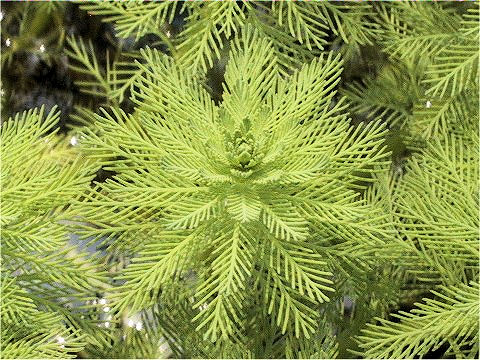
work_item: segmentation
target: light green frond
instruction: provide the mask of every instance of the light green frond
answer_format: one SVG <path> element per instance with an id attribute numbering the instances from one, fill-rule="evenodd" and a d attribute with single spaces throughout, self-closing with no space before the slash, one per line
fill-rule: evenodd
<path id="1" fill-rule="evenodd" d="M 324 340 L 323 341 L 319 341 L 316 343 L 318 351 L 317 349 L 313 354 L 309 356 L 309 358 L 324 359 L 334 359 L 338 358 L 339 353 L 338 350 L 338 343 L 334 341 L 331 337 L 326 336 Z"/>
<path id="2" fill-rule="evenodd" d="M 100 67 L 96 58 L 95 52 L 91 41 L 90 40 L 87 47 L 81 38 L 70 37 L 66 39 L 69 47 L 65 51 L 66 54 L 76 65 L 69 64 L 70 69 L 80 74 L 87 76 L 91 80 L 83 80 L 75 82 L 82 92 L 92 95 L 104 98 L 108 101 L 112 90 L 107 77 L 103 68 Z"/>
<path id="3" fill-rule="evenodd" d="M 268 314 L 272 314 L 275 320 L 276 325 L 281 328 L 282 335 L 288 332 L 298 338 L 303 337 L 309 339 L 311 334 L 315 332 L 318 317 L 318 313 L 314 308 L 314 303 L 308 300 L 296 290 L 291 288 L 288 284 L 288 280 L 273 268 L 269 268 L 267 275 L 267 284 L 264 290 L 265 303 L 268 308 Z"/>
<path id="4" fill-rule="evenodd" d="M 205 358 L 214 353 L 215 347 L 210 341 L 204 340 L 201 332 L 194 331 L 196 326 L 190 321 L 198 311 L 191 308 L 192 303 L 185 296 L 183 292 L 184 285 L 176 284 L 174 292 L 177 296 L 168 297 L 164 296 L 162 299 L 162 304 L 156 304 L 151 310 L 151 316 L 148 317 L 148 322 L 153 324 L 154 333 L 164 338 L 169 350 L 170 356 L 177 357 L 185 356 L 189 358 L 200 357 Z"/>
<path id="5" fill-rule="evenodd" d="M 271 3 L 273 14 L 277 17 L 279 26 L 285 26 L 293 37 L 297 39 L 301 44 L 305 43 L 310 52 L 312 49 L 312 45 L 316 46 L 318 49 L 322 49 L 326 42 L 324 38 L 328 36 L 325 31 L 328 28 L 324 22 L 324 18 L 321 12 L 321 7 L 319 4 L 286 2 Z"/>
<path id="6" fill-rule="evenodd" d="M 480 27 L 479 20 L 480 10 L 480 6 L 474 3 L 472 8 L 468 8 L 466 12 L 462 16 L 461 26 L 459 30 L 464 37 L 472 39 L 478 39 L 479 35 Z"/>
<path id="7" fill-rule="evenodd" d="M 317 4 L 321 18 L 327 23 L 330 30 L 336 35 L 340 37 L 347 44 L 369 45 L 373 44 L 373 40 L 377 37 L 379 25 L 375 23 L 371 4 L 359 3 L 345 3 L 323 2 Z"/>
<path id="8" fill-rule="evenodd" d="M 148 313 L 142 313 L 141 319 L 132 326 L 128 326 L 128 322 L 133 320 L 127 320 L 127 325 L 122 328 L 115 328 L 111 330 L 112 336 L 108 346 L 102 346 L 90 347 L 84 352 L 91 358 L 125 358 L 164 359 L 169 357 L 172 353 L 165 338 L 161 336 L 157 324 L 152 323 L 152 316 Z M 137 324 L 143 324 L 140 330 L 136 329 Z"/>
<path id="9" fill-rule="evenodd" d="M 34 161 L 25 159 L 26 163 L 31 166 L 27 169 L 18 169 L 14 184 L 6 179 L 3 183 L 5 189 L 1 192 L 4 197 L 5 201 L 22 201 L 22 207 L 33 209 L 42 210 L 61 205 L 63 199 L 72 197 L 78 194 L 80 189 L 84 189 L 86 181 L 91 178 L 91 174 L 82 173 L 86 164 L 83 160 L 77 158 L 73 163 L 61 168 L 56 164 L 51 162 L 38 160 L 34 163 Z M 78 178 L 74 174 L 82 174 Z"/>
<path id="10" fill-rule="evenodd" d="M 225 89 L 223 97 L 223 105 L 236 124 L 245 118 L 254 118 L 258 117 L 264 101 L 265 94 L 271 89 L 277 77 L 276 61 L 271 43 L 264 38 L 262 40 L 256 32 L 247 27 L 241 37 L 237 37 L 233 42 L 232 48 L 229 55 L 230 59 L 227 65 L 225 75 Z"/>
<path id="11" fill-rule="evenodd" d="M 1 214 L 4 225 L 10 225 L 2 229 L 2 243 L 5 248 L 13 250 L 18 249 L 26 253 L 40 251 L 50 251 L 60 248 L 64 243 L 65 231 L 64 227 L 52 221 L 48 217 L 42 216 L 32 219 L 23 217 L 23 211 L 19 209 L 13 204 L 6 204 L 6 206 L 2 206 L 2 212 Z M 18 237 L 21 237 L 25 240 L 20 244 L 18 244 Z M 44 241 L 47 237 L 49 241 Z M 7 211 L 11 208 L 11 212 Z"/>
<path id="12" fill-rule="evenodd" d="M 252 193 L 251 193 L 247 192 L 236 194 L 231 194 L 227 196 L 226 201 L 226 210 L 231 214 L 233 218 L 243 223 L 251 221 L 258 220 L 260 215 L 261 207 L 261 202 L 259 198 Z"/>
<path id="13" fill-rule="evenodd" d="M 208 220 L 212 217 L 215 217 L 219 211 L 219 199 L 217 198 L 209 199 L 211 198 L 203 199 L 189 198 L 183 201 L 178 201 L 172 206 L 168 208 L 168 213 L 164 215 L 167 223 L 167 228 L 174 229 L 190 229 L 198 227 L 203 222 Z"/>
<path id="14" fill-rule="evenodd" d="M 335 290 L 328 285 L 334 284 L 330 278 L 333 275 L 328 271 L 321 270 L 322 266 L 325 270 L 326 263 L 321 256 L 307 246 L 307 244 L 301 241 L 297 241 L 294 245 L 290 242 L 273 239 L 272 241 L 269 262 L 270 267 L 276 269 L 277 273 L 282 275 L 291 285 L 292 289 L 296 290 L 302 295 L 306 295 L 313 303 L 322 303 L 330 300 L 324 292 Z"/>
<path id="15" fill-rule="evenodd" d="M 285 347 L 284 352 L 286 358 L 294 359 L 334 359 L 338 357 L 338 344 L 336 340 L 336 336 L 333 334 L 335 330 L 333 328 L 328 322 L 321 318 L 318 322 L 319 322 L 318 330 L 312 335 L 311 339 L 307 340 L 302 338 L 297 338 L 292 334 L 284 335 L 283 340 L 282 338 Z"/>
<path id="16" fill-rule="evenodd" d="M 59 206 L 65 205 L 66 199 L 71 199 L 83 191 L 91 179 L 93 174 L 91 164 L 78 157 L 73 157 L 71 161 L 64 159 L 65 163 L 56 161 L 50 154 L 52 150 L 49 143 L 56 143 L 55 131 L 49 134 L 58 120 L 59 114 L 54 107 L 44 119 L 44 112 L 43 108 L 39 111 L 35 110 L 23 113 L 21 118 L 10 119 L 2 125 L 1 140 L 2 166 L 1 178 L 2 182 L 1 197 L 2 205 L 7 211 L 12 224 L 35 214 L 45 214 Z"/>
<path id="17" fill-rule="evenodd" d="M 333 208 L 324 204 L 320 204 L 314 211 L 319 212 L 328 208 L 330 213 L 322 215 L 313 215 L 310 219 L 316 221 L 319 225 L 313 228 L 326 237 L 322 240 L 333 239 L 342 240 L 339 244 L 330 250 L 338 252 L 337 256 L 354 252 L 359 256 L 370 256 L 370 261 L 374 260 L 373 255 L 377 252 L 376 247 L 381 246 L 391 238 L 393 234 L 388 222 L 388 215 L 381 212 L 377 209 L 367 206 L 362 208 L 357 203 L 358 213 L 355 215 L 349 215 L 343 211 L 339 206 L 337 211 Z M 311 212 L 311 209 L 306 210 Z"/>
<path id="18" fill-rule="evenodd" d="M 200 307 L 201 311 L 192 321 L 198 321 L 197 331 L 205 328 L 204 338 L 209 338 L 213 343 L 222 337 L 225 341 L 229 337 L 236 338 L 239 333 L 239 329 L 244 317 L 242 309 L 245 301 L 245 288 L 251 272 L 254 249 L 248 236 L 237 222 L 231 229 L 219 234 L 213 241 L 214 250 L 211 255 L 211 266 L 210 275 L 202 281 L 195 294 L 196 302 L 194 308 Z"/>
<path id="19" fill-rule="evenodd" d="M 114 60 L 112 64 L 107 67 L 107 78 L 111 88 L 111 93 L 108 95 L 120 103 L 124 101 L 126 92 L 131 91 L 132 87 L 142 73 L 142 69 L 139 69 L 135 62 L 140 57 L 138 53 L 134 53 L 130 54 L 126 54 L 125 58 L 121 60 Z"/>
<path id="20" fill-rule="evenodd" d="M 184 262 L 189 259 L 185 257 L 186 253 L 190 251 L 192 244 L 198 236 L 198 230 L 185 236 L 181 233 L 176 232 L 160 234 L 155 242 L 145 245 L 139 256 L 132 259 L 132 262 L 118 278 L 126 281 L 123 285 L 116 288 L 110 297 L 113 301 L 113 308 L 120 312 L 126 310 L 131 313 L 147 308 L 155 303 L 155 299 L 158 295 L 163 285 L 175 279 Z"/>
<path id="21" fill-rule="evenodd" d="M 130 246 L 136 247 L 147 241 L 159 226 L 166 226 L 165 221 L 158 223 L 161 214 L 178 213 L 178 209 L 185 216 L 184 221 L 197 221 L 202 214 L 187 214 L 184 209 L 177 208 L 185 198 L 184 205 L 192 195 L 200 193 L 209 188 L 194 185 L 208 170 L 208 166 L 203 173 L 200 169 L 208 165 L 203 157 L 197 155 L 207 152 L 199 144 L 194 142 L 194 137 L 188 139 L 182 135 L 184 123 L 177 123 L 178 127 L 167 127 L 165 121 L 153 113 L 148 112 L 132 115 L 127 115 L 111 108 L 112 115 L 105 111 L 103 117 L 97 117 L 97 133 L 90 130 L 84 134 L 85 138 L 84 144 L 89 153 L 108 169 L 119 172 L 114 181 L 106 181 L 100 188 L 89 193 L 80 215 L 99 226 L 99 228 L 85 228 L 84 234 L 94 236 L 121 247 Z M 136 234 L 137 242 L 135 246 L 132 242 L 124 243 L 132 234 Z M 111 156 L 116 153 L 124 157 L 125 161 L 116 161 Z M 149 223 L 148 229 L 141 224 Z M 117 134 L 114 138 L 106 135 Z M 142 204 L 142 209 L 138 209 L 138 204 Z M 170 219 L 177 222 L 180 218 Z M 132 165 L 135 171 L 129 171 Z"/>
<path id="22" fill-rule="evenodd" d="M 2 187 L 0 193 L 2 211 L 0 215 L 2 227 L 2 279 L 7 282 L 2 283 L 2 358 L 49 358 L 68 357 L 84 348 L 81 332 L 88 327 L 75 321 L 82 316 L 65 307 L 84 300 L 87 293 L 103 287 L 105 283 L 105 275 L 95 256 L 87 256 L 77 248 L 68 244 L 69 229 L 65 220 L 69 218 L 70 205 L 87 190 L 94 175 L 94 169 L 90 161 L 82 157 L 55 132 L 59 114 L 54 107 L 46 117 L 43 108 L 29 111 L 8 120 L 2 124 L 0 149 L 2 157 L 1 176 Z"/>
<path id="23" fill-rule="evenodd" d="M 114 23 L 118 36 L 123 38 L 127 38 L 133 35 L 137 40 L 141 37 L 149 33 L 160 33 L 162 25 L 166 22 L 172 22 L 178 3 L 171 1 L 146 3 L 141 1 L 117 2 L 104 1 L 93 3 L 82 3 L 81 9 L 86 10 L 92 15 L 102 15 L 102 21 Z"/>
<path id="24" fill-rule="evenodd" d="M 81 38 L 68 37 L 67 42 L 69 47 L 65 51 L 66 55 L 70 58 L 73 64 L 69 64 L 69 68 L 86 78 L 75 82 L 75 83 L 83 93 L 96 96 L 104 99 L 106 103 L 116 104 L 121 103 L 124 99 L 126 92 L 130 90 L 133 85 L 142 72 L 138 67 L 134 61 L 140 57 L 138 53 L 123 54 L 121 59 L 110 60 L 108 50 L 106 53 L 106 68 L 100 66 L 97 60 L 94 47 L 90 40 L 87 47 Z M 103 4 L 109 3 L 105 1 Z"/>
<path id="25" fill-rule="evenodd" d="M 264 205 L 262 208 L 262 221 L 263 223 L 275 237 L 289 241 L 304 241 L 308 235 L 308 223 L 289 202 L 283 201 L 272 201 L 272 204 Z"/>
<path id="26" fill-rule="evenodd" d="M 401 231 L 408 237 L 409 241 L 418 242 L 422 251 L 427 253 L 431 251 L 446 259 L 462 261 L 472 266 L 478 263 L 479 239 L 479 224 L 478 215 L 479 203 L 477 187 L 478 183 L 478 138 L 477 134 L 472 134 L 472 141 L 459 139 L 454 136 L 446 136 L 442 139 L 432 140 L 423 154 L 411 160 L 408 166 L 408 172 L 403 178 L 395 196 L 396 215 L 401 222 Z"/>
<path id="27" fill-rule="evenodd" d="M 393 208 L 394 206 L 392 192 L 396 187 L 398 176 L 391 174 L 390 168 L 374 175 L 376 181 L 364 191 L 362 198 L 356 205 L 355 210 L 348 204 L 330 210 L 341 224 L 335 227 L 326 223 L 328 230 L 324 230 L 323 220 L 319 220 L 322 225 L 315 228 L 317 251 L 327 260 L 330 271 L 335 274 L 334 278 L 335 282 L 333 286 L 339 295 L 344 294 L 353 299 L 359 312 L 357 318 L 351 320 L 360 322 L 368 320 L 369 316 L 384 314 L 399 298 L 398 293 L 402 284 L 406 281 L 403 277 L 404 271 L 395 262 L 407 253 L 394 223 Z M 370 219 L 370 224 L 375 226 L 377 230 L 362 223 L 362 219 Z M 352 327 L 358 331 L 361 324 Z M 321 205 L 318 212 L 325 211 Z M 334 194 L 328 194 L 326 200 Z M 337 241 L 343 237 L 342 243 Z"/>
<path id="28" fill-rule="evenodd" d="M 215 110 L 211 99 L 207 91 L 203 87 L 194 73 L 184 70 L 178 68 L 171 59 L 155 50 L 147 49 L 141 51 L 146 63 L 138 66 L 144 70 L 144 75 L 138 79 L 135 85 L 139 89 L 133 92 L 135 101 L 140 105 L 140 109 L 157 113 L 163 117 L 169 117 L 181 126 L 189 124 L 198 126 L 203 123 L 212 121 L 215 116 Z"/>
<path id="29" fill-rule="evenodd" d="M 478 352 L 478 314 L 480 310 L 479 293 L 479 284 L 474 282 L 469 286 L 461 284 L 449 287 L 442 287 L 440 292 L 432 291 L 436 297 L 432 299 L 424 299 L 424 303 L 417 303 L 417 308 L 409 312 L 400 312 L 394 315 L 400 322 L 395 322 L 378 318 L 379 325 L 369 324 L 368 328 L 363 331 L 363 335 L 358 337 L 361 346 L 365 351 L 366 357 L 379 358 L 410 358 L 425 356 L 429 351 L 438 349 L 443 345 L 447 346 L 446 353 L 469 358 Z"/>
<path id="30" fill-rule="evenodd" d="M 30 153 L 30 157 L 39 156 L 43 149 L 39 146 L 36 147 L 35 144 L 47 140 L 47 143 L 54 135 L 47 136 L 54 128 L 59 118 L 60 113 L 54 108 L 44 117 L 44 108 L 31 110 L 15 115 L 15 117 L 6 122 L 2 123 L 1 131 L 2 159 L 2 174 L 11 163 L 22 157 L 29 148 L 32 148 L 33 153 Z"/>
<path id="31" fill-rule="evenodd" d="M 84 138 L 80 145 L 86 151 L 102 165 L 109 165 L 113 171 L 126 165 L 112 161 L 111 152 L 118 152 L 131 161 L 159 161 L 163 152 L 157 143 L 152 142 L 151 138 L 146 133 L 145 127 L 141 123 L 137 116 L 131 115 L 127 115 L 122 109 L 111 108 L 108 110 L 101 108 L 102 116 L 95 114 L 93 119 L 95 124 L 98 124 L 96 129 L 90 128 L 84 128 L 80 136 Z M 114 131 L 116 134 L 116 139 L 111 139 L 102 135 Z"/>
<path id="32" fill-rule="evenodd" d="M 310 181 L 315 181 L 320 176 L 324 174 L 324 171 L 328 169 L 329 163 L 329 157 L 324 153 L 314 153 L 308 143 L 308 139 L 307 146 L 300 147 L 290 154 L 289 159 L 285 163 L 278 171 L 279 180 L 284 184 L 301 183 L 307 183 Z M 303 133 L 306 139 L 311 136 L 312 132 L 319 130 L 316 126 L 313 126 Z"/>
<path id="33" fill-rule="evenodd" d="M 2 303 L 1 311 L 0 309 L 2 323 L 7 324 L 19 324 L 34 316 L 37 312 L 36 306 L 27 293 L 16 283 L 16 279 L 9 274 L 3 271 L 1 282 Z"/>
<path id="34" fill-rule="evenodd" d="M 385 212 L 392 215 L 393 217 L 394 198 L 393 194 L 395 193 L 398 183 L 399 177 L 398 170 L 393 169 L 389 169 L 382 172 L 376 173 L 374 176 L 376 180 L 374 184 L 366 189 L 363 196 L 367 203 L 377 207 L 381 207 Z"/>
<path id="35" fill-rule="evenodd" d="M 320 120 L 332 116 L 332 120 L 340 120 L 334 117 L 335 112 L 330 112 L 329 106 L 335 93 L 334 89 L 340 80 L 340 75 L 342 71 L 342 62 L 338 54 L 335 58 L 333 53 L 329 53 L 327 57 L 323 56 L 302 67 L 301 69 L 293 74 L 291 78 L 280 83 L 276 93 L 272 93 L 268 104 L 272 111 L 269 122 L 271 128 L 276 130 L 278 136 L 275 140 L 287 135 L 291 135 L 291 130 L 303 121 L 307 124 L 313 120 L 318 120 L 320 126 L 325 126 L 325 130 L 333 130 L 327 126 L 332 124 L 330 123 L 322 124 Z"/>
<path id="36" fill-rule="evenodd" d="M 153 188 L 147 185 L 152 181 L 156 181 L 154 176 L 147 179 L 140 173 L 138 177 L 146 182 L 130 187 L 124 187 L 121 183 L 110 181 L 101 187 L 93 190 L 86 195 L 85 203 L 76 207 L 75 212 L 96 227 L 83 226 L 81 231 L 84 237 L 93 237 L 92 241 L 99 240 L 104 244 L 120 251 L 136 249 L 141 249 L 144 245 L 164 236 L 162 229 L 165 225 L 165 221 L 160 221 L 160 217 L 164 211 L 165 206 L 198 193 L 198 187 L 182 188 L 175 187 L 167 188 Z M 139 209 L 139 204 L 143 205 Z"/>
<path id="37" fill-rule="evenodd" d="M 1 333 L 2 343 L 0 349 L 0 354 L 3 359 L 33 359 L 44 358 L 48 359 L 69 358 L 75 358 L 75 353 L 81 351 L 85 344 L 78 339 L 78 332 L 73 329 L 61 326 L 61 318 L 52 313 L 39 313 L 29 319 L 29 326 L 19 328 L 18 324 L 6 325 L 2 325 Z"/>
<path id="38" fill-rule="evenodd" d="M 423 70 L 426 66 L 421 63 L 406 63 L 398 62 L 395 64 L 388 64 L 381 69 L 378 75 L 362 80 L 362 82 L 355 82 L 348 84 L 342 91 L 343 96 L 344 95 L 353 103 L 351 109 L 352 112 L 361 114 L 368 119 L 382 118 L 386 122 L 395 126 L 404 126 L 414 121 L 410 121 L 412 117 L 411 111 L 412 104 L 416 104 L 422 93 L 420 82 L 423 76 Z"/>
<path id="39" fill-rule="evenodd" d="M 199 3 L 191 3 L 187 9 L 191 12 L 186 20 L 187 24 L 185 28 L 179 35 L 179 43 L 177 47 L 180 63 L 187 67 L 194 69 L 199 69 L 206 71 L 212 66 L 215 59 L 220 57 L 226 39 L 239 31 L 245 20 L 245 16 L 242 11 L 241 6 L 236 2 L 230 2 L 219 3 L 215 2 Z"/>
<path id="40" fill-rule="evenodd" d="M 385 52 L 390 56 L 402 59 L 416 59 L 433 57 L 444 48 L 450 46 L 456 42 L 457 34 L 461 21 L 461 17 L 445 9 L 439 4 L 434 3 L 430 4 L 409 2 L 403 3 L 396 3 L 389 6 L 381 5 L 383 20 L 382 24 L 385 29 L 383 36 L 383 41 L 385 45 Z"/>
<path id="41" fill-rule="evenodd" d="M 443 97 L 438 97 L 428 96 L 421 99 L 415 106 L 413 110 L 413 116 L 408 124 L 410 131 L 414 134 L 420 134 L 423 138 L 428 139 L 437 135 L 452 131 L 465 134 L 476 130 L 478 126 L 478 116 L 479 100 L 476 94 L 478 94 L 478 86 L 473 86 L 464 89 L 453 96 Z"/>
<path id="42" fill-rule="evenodd" d="M 294 196 L 291 201 L 299 206 L 301 214 L 312 224 L 319 246 L 324 246 L 327 252 L 331 251 L 338 252 L 335 256 L 342 254 L 348 255 L 354 253 L 358 256 L 372 256 L 379 247 L 383 247 L 393 236 L 389 214 L 382 210 L 382 208 L 374 204 L 369 204 L 363 199 L 359 199 L 358 194 L 353 191 L 345 189 L 337 181 L 332 181 L 300 194 L 306 199 L 297 204 Z"/>
<path id="43" fill-rule="evenodd" d="M 128 116 L 115 107 L 96 117 L 95 130 L 85 130 L 84 150 L 101 165 L 117 173 L 86 194 L 74 211 L 86 223 L 82 228 L 83 236 L 92 236 L 111 251 L 132 256 L 132 260 L 118 279 L 122 283 L 111 290 L 114 311 L 147 310 L 161 298 L 182 300 L 180 294 L 172 294 L 172 287 L 186 277 L 191 278 L 182 294 L 194 298 L 195 310 L 188 315 L 221 355 L 231 348 L 235 354 L 252 354 L 244 341 L 251 317 L 246 313 L 260 309 L 280 328 L 284 335 L 303 339 L 317 332 L 321 302 L 329 300 L 325 292 L 333 290 L 327 269 L 329 258 L 316 252 L 319 243 L 335 248 L 337 257 L 348 252 L 365 257 L 387 241 L 390 235 L 385 216 L 357 199 L 360 195 L 348 189 L 389 163 L 382 145 L 386 129 L 375 121 L 365 126 L 352 127 L 345 111 L 348 105 L 334 97 L 342 67 L 339 57 L 332 54 L 324 55 L 285 79 L 277 70 L 273 44 L 247 26 L 246 31 L 234 40 L 227 71 L 224 101 L 217 105 L 212 100 L 194 72 L 178 67 L 172 59 L 148 48 L 142 51 L 143 62 L 137 64 L 141 71 L 132 88 L 132 97 L 136 107 Z M 290 344 L 292 353 L 298 353 L 299 341 Z M 266 290 L 256 299 L 254 290 L 259 287 Z M 311 234 L 314 245 L 305 243 Z M 226 5 L 213 4 L 217 10 Z"/>
<path id="44" fill-rule="evenodd" d="M 2 274 L 2 297 L 0 314 L 1 318 L 1 336 L 2 340 L 0 353 L 2 357 L 7 359 L 20 358 L 69 358 L 74 357 L 67 352 L 75 352 L 81 350 L 84 346 L 76 329 L 64 326 L 62 317 L 53 312 L 41 311 L 33 301 L 31 292 L 20 287 L 20 283 L 9 271 L 8 275 L 4 268 Z"/>
<path id="45" fill-rule="evenodd" d="M 330 155 L 330 162 L 326 172 L 332 171 L 338 176 L 345 176 L 345 180 L 351 183 L 351 187 L 362 187 L 362 184 L 355 184 L 355 182 L 362 181 L 370 182 L 374 180 L 370 179 L 369 173 L 375 173 L 384 168 L 390 164 L 389 154 L 386 149 L 385 140 L 385 136 L 387 132 L 385 123 L 379 120 L 367 123 L 366 125 L 362 123 L 356 127 L 348 130 L 347 134 L 343 134 L 332 151 Z M 364 154 L 360 158 L 359 154 Z"/>
<path id="46" fill-rule="evenodd" d="M 297 39 L 289 34 L 284 27 L 279 25 L 277 21 L 270 16 L 270 8 L 259 1 L 255 7 L 249 8 L 250 15 L 247 20 L 258 32 L 261 37 L 271 41 L 277 61 L 279 73 L 286 77 L 291 75 L 292 71 L 301 67 L 303 64 L 311 62 L 315 57 L 320 55 L 321 50 L 315 47 L 310 50 L 303 45 L 298 43 Z"/>
<path id="47" fill-rule="evenodd" d="M 73 248 L 61 248 L 55 252 L 33 253 L 26 252 L 26 253 L 21 252 L 17 249 L 7 248 L 1 249 L 5 267 L 16 268 L 25 267 L 20 277 L 29 278 L 34 284 L 36 279 L 52 283 L 61 283 L 64 287 L 79 291 L 87 291 L 92 289 L 99 285 L 105 280 L 105 275 L 98 271 L 98 264 L 93 263 L 89 260 L 85 260 L 86 254 L 75 254 Z"/>
<path id="48" fill-rule="evenodd" d="M 445 95 L 452 96 L 461 92 L 468 87 L 471 82 L 478 81 L 479 54 L 478 49 L 478 40 L 472 39 L 472 41 L 460 41 L 456 43 L 448 48 L 444 48 L 436 57 L 434 63 L 427 70 L 426 74 L 428 78 L 423 82 L 429 86 L 426 94 L 436 95 L 438 94 L 442 97 Z"/>
<path id="49" fill-rule="evenodd" d="M 462 17 L 438 4 L 429 4 L 413 3 L 401 3 L 390 6 L 388 11 L 384 9 L 384 16 L 387 32 L 384 37 L 386 46 L 386 51 L 391 57 L 417 62 L 423 59 L 428 59 L 433 62 L 426 71 L 426 77 L 422 82 L 428 87 L 426 94 L 432 96 L 438 95 L 442 97 L 446 95 L 453 96 L 462 91 L 476 79 L 478 71 L 478 5 L 468 10 Z"/>

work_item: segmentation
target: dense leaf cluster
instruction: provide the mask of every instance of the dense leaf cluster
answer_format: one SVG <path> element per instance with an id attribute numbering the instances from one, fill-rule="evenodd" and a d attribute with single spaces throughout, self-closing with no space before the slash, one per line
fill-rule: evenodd
<path id="1" fill-rule="evenodd" d="M 78 107 L 74 119 L 82 124 L 69 139 L 57 134 L 59 111 L 31 110 L 1 123 L 1 349 L 3 358 L 119 357 L 124 358 L 304 358 L 364 357 L 369 358 L 408 358 L 433 356 L 478 357 L 479 271 L 479 195 L 478 78 L 479 4 L 422 3 L 262 2 L 87 2 L 79 7 L 113 24 L 119 37 L 138 41 L 153 34 L 160 42 L 107 59 L 105 67 L 98 61 L 93 44 L 70 36 L 66 50 L 71 70 L 82 78 L 76 84 L 83 93 L 102 100 L 104 108 Z M 377 71 L 353 82 L 352 67 L 358 57 L 365 59 L 377 52 Z M 207 73 L 222 62 L 225 66 L 220 97 L 212 95 Z M 405 149 L 401 155 L 390 139 L 396 132 Z"/>

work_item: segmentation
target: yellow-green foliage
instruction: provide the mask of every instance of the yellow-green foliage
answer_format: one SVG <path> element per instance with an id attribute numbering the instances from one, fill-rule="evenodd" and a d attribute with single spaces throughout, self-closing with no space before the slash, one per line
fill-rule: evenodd
<path id="1" fill-rule="evenodd" d="M 336 357 L 401 358 L 444 356 L 459 358 L 478 358 L 479 271 L 478 82 L 479 3 L 403 2 L 369 3 L 309 2 L 82 2 L 79 7 L 114 24 L 118 36 L 139 42 L 154 34 L 159 42 L 128 53 L 107 54 L 105 67 L 97 58 L 93 44 L 77 37 L 68 38 L 69 68 L 81 76 L 76 83 L 81 92 L 102 99 L 103 109 L 79 108 L 73 117 L 87 126 L 75 129 L 74 147 L 66 138 L 55 133 L 59 112 L 29 111 L 1 124 L 1 207 L 2 275 L 1 342 L 3 358 L 51 357 L 144 358 L 174 357 L 187 358 L 332 358 Z M 214 67 L 226 65 L 221 96 L 214 97 L 207 85 Z M 68 235 L 80 235 L 77 246 L 69 245 Z M 175 22 L 182 13 L 186 23 L 179 29 Z"/>
<path id="2" fill-rule="evenodd" d="M 89 327 L 81 324 L 80 314 L 66 308 L 83 297 L 87 297 L 101 284 L 102 276 L 99 267 L 76 251 L 68 242 L 68 230 L 61 220 L 65 218 L 65 211 L 74 198 L 86 190 L 92 178 L 93 168 L 83 159 L 58 143 L 54 129 L 60 113 L 53 108 L 45 117 L 43 108 L 26 112 L 3 123 L 1 130 L 1 210 L 0 214 L 1 230 L 2 291 L 1 306 L 2 358 L 46 358 L 73 357 L 73 353 L 82 349 L 84 335 L 79 332 Z"/>

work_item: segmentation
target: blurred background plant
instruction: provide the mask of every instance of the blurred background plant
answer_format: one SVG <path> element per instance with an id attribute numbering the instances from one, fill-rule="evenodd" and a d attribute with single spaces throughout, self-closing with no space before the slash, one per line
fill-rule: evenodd
<path id="1" fill-rule="evenodd" d="M 45 105 L 47 111 L 56 104 L 62 112 L 59 125 L 64 133 L 72 126 L 71 116 L 75 104 L 83 104 L 93 109 L 98 103 L 95 98 L 80 94 L 79 88 L 74 83 L 78 76 L 68 68 L 69 60 L 64 51 L 69 36 L 79 36 L 94 40 L 96 49 L 108 49 L 113 52 L 119 46 L 115 41 L 112 27 L 101 23 L 98 18 L 90 16 L 76 5 L 68 2 L 42 1 L 38 2 L 1 2 L 1 39 L 2 119 L 27 109 Z M 105 68 L 106 60 L 99 51 L 98 62 Z"/>

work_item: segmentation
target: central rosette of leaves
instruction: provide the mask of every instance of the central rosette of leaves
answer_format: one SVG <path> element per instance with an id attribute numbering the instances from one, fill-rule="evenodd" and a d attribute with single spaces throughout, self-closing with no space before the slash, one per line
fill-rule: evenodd
<path id="1" fill-rule="evenodd" d="M 256 163 L 253 159 L 254 157 L 255 144 L 252 138 L 246 138 L 241 136 L 241 134 L 236 133 L 232 141 L 227 144 L 229 152 L 229 157 L 232 165 L 242 171 L 246 171 Z"/>
<path id="2" fill-rule="evenodd" d="M 260 149 L 261 143 L 256 140 L 250 130 L 251 128 L 251 123 L 249 119 L 244 119 L 241 124 L 232 134 L 225 132 L 225 144 L 226 154 L 232 168 L 230 170 L 231 174 L 238 177 L 247 178 L 252 174 L 255 167 L 260 162 L 263 157 L 263 154 Z"/>

